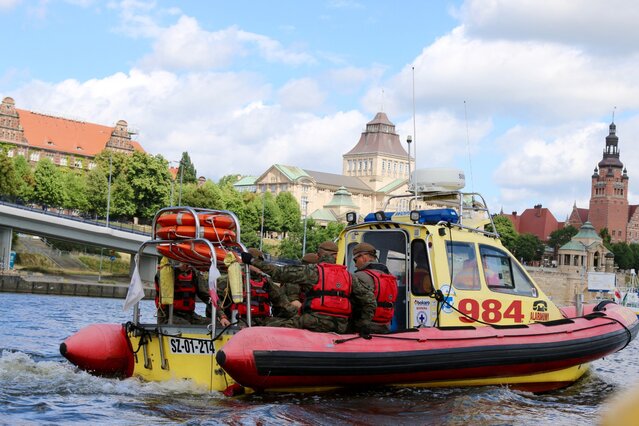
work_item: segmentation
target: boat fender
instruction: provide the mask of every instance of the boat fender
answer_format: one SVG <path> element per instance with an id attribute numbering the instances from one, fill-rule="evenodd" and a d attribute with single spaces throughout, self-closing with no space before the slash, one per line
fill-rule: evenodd
<path id="1" fill-rule="evenodd" d="M 599 302 L 593 309 L 594 312 L 605 311 L 605 306 L 609 304 L 615 304 L 615 302 L 611 300 L 606 300 Z"/>
<path id="2" fill-rule="evenodd" d="M 224 396 L 231 397 L 242 395 L 245 394 L 245 388 L 239 384 L 235 383 L 230 385 L 223 391 Z"/>
<path id="3" fill-rule="evenodd" d="M 241 266 L 237 261 L 234 254 L 231 252 L 229 252 L 223 262 L 228 266 L 228 283 L 231 293 L 232 301 L 237 304 L 243 302 L 243 287 Z"/>

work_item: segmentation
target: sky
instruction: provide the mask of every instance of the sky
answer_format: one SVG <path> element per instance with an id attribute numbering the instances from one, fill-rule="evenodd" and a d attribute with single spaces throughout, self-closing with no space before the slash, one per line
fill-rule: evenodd
<path id="1" fill-rule="evenodd" d="M 169 0 L 0 0 L 0 21 L 4 30 L 3 59 L 0 69 L 0 97 L 12 96 L 18 108 L 111 126 L 123 118 L 137 133 L 135 137 L 147 152 L 177 162 L 186 150 L 200 175 L 216 181 L 227 174 L 260 175 L 274 163 L 333 173 L 342 173 L 342 156 L 356 144 L 368 121 L 382 110 L 395 125 L 404 147 L 407 135 L 413 136 L 417 168 L 451 167 L 465 170 L 467 191 L 482 192 L 492 211 L 520 212 L 537 204 L 548 207 L 559 221 L 564 221 L 574 205 L 587 209 L 590 196 L 590 177 L 601 158 L 613 113 L 622 161 L 629 172 L 629 203 L 639 204 L 639 2 L 632 0 L 458 0 L 454 1 L 314 0 L 229 1 Z"/>

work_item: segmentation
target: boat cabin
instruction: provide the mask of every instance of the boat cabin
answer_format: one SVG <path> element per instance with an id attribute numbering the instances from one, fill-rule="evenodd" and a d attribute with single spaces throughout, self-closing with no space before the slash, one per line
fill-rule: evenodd
<path id="1" fill-rule="evenodd" d="M 416 182 L 412 187 L 422 189 L 402 197 L 409 199 L 409 206 L 426 205 L 431 207 L 398 212 L 384 210 L 368 214 L 359 222 L 355 213 L 347 214 L 348 225 L 340 235 L 338 260 L 342 258 L 351 271 L 356 271 L 351 250 L 361 241 L 376 246 L 379 262 L 384 263 L 397 279 L 399 289 L 392 329 L 396 330 L 413 327 L 448 326 L 517 325 L 562 318 L 560 311 L 537 286 L 523 267 L 501 243 L 485 201 L 478 193 L 460 193 L 459 188 L 463 187 L 463 173 L 458 173 L 458 181 L 450 178 L 456 174 L 448 169 L 446 179 L 441 183 L 437 183 L 437 176 L 418 173 L 427 183 Z"/>

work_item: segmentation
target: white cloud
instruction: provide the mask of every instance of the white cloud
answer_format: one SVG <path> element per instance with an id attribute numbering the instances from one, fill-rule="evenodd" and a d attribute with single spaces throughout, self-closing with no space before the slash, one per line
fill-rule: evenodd
<path id="1" fill-rule="evenodd" d="M 0 11 L 3 10 L 8 10 L 13 9 L 22 2 L 20 1 L 22 0 L 0 0 Z"/>
<path id="2" fill-rule="evenodd" d="M 625 0 L 590 0 L 585 2 L 580 0 L 545 1 L 533 0 L 467 0 L 458 13 L 469 36 L 473 37 L 518 40 L 527 40 L 550 41 L 574 45 L 604 53 L 624 51 L 637 51 L 639 40 L 639 28 L 636 24 L 639 20 L 639 3 Z"/>
<path id="3" fill-rule="evenodd" d="M 289 81 L 279 90 L 278 95 L 279 102 L 283 108 L 293 111 L 310 111 L 318 109 L 323 103 L 326 97 L 319 87 L 316 81 L 307 78 Z"/>

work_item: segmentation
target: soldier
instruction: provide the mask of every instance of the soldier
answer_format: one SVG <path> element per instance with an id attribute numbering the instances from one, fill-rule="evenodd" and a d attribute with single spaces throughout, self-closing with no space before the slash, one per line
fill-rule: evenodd
<path id="1" fill-rule="evenodd" d="M 242 253 L 242 262 L 253 264 L 271 276 L 275 281 L 298 284 L 305 295 L 305 301 L 302 315 L 285 320 L 275 321 L 268 325 L 308 329 L 312 331 L 346 333 L 352 312 L 351 301 L 355 301 L 361 310 L 358 318 L 353 324 L 355 328 L 363 334 L 368 334 L 370 325 L 376 306 L 373 293 L 369 287 L 362 284 L 357 277 L 348 272 L 345 266 L 335 264 L 338 249 L 336 244 L 328 240 L 320 245 L 318 250 L 319 264 L 283 266 L 271 264 L 259 259 L 255 259 L 248 253 Z"/>
<path id="2" fill-rule="evenodd" d="M 397 281 L 384 264 L 378 262 L 376 250 L 374 246 L 368 243 L 358 243 L 353 250 L 353 258 L 357 270 L 355 274 L 365 285 L 372 289 L 376 300 L 376 308 L 370 328 L 370 333 L 386 333 L 390 332 L 390 326 L 394 312 L 394 304 L 397 298 Z M 356 321 L 359 314 L 360 308 L 355 302 L 353 305 L 353 320 Z"/>
<path id="3" fill-rule="evenodd" d="M 285 291 L 285 293 L 291 305 L 300 310 L 304 301 L 304 294 L 301 290 L 299 284 L 289 283 L 285 283 L 281 286 Z M 317 264 L 319 258 L 317 253 L 307 253 L 302 257 L 301 261 L 303 265 L 313 264 Z"/>
<path id="4" fill-rule="evenodd" d="M 268 276 L 255 266 L 251 265 L 249 267 L 250 274 L 251 294 L 251 325 L 264 325 L 272 315 L 272 308 L 276 308 L 281 312 L 283 317 L 289 318 L 297 313 L 297 308 L 290 306 L 282 306 L 279 304 L 288 302 L 277 297 L 281 294 L 273 292 L 276 287 Z M 232 298 L 228 284 L 228 275 L 218 278 L 218 295 L 221 302 L 219 312 L 218 318 L 223 326 L 229 324 L 228 317 L 233 310 L 237 311 L 237 319 L 245 321 L 247 316 L 246 291 L 243 283 L 243 302 L 236 304 L 232 302 Z M 255 259 L 264 260 L 263 254 L 260 250 L 253 248 L 249 248 L 248 251 Z"/>
<path id="5" fill-rule="evenodd" d="M 197 272 L 186 263 L 180 263 L 178 267 L 174 268 L 174 290 L 173 313 L 173 324 L 197 324 L 202 325 L 210 323 L 210 320 L 200 315 L 195 312 L 196 296 L 207 304 L 207 311 L 210 304 L 210 297 L 207 291 L 202 289 L 197 276 Z M 158 324 L 166 324 L 168 321 L 168 305 L 159 305 L 159 297 L 156 296 L 156 305 L 158 309 Z M 159 289 L 160 274 L 158 273 L 155 278 L 156 290 Z"/>

